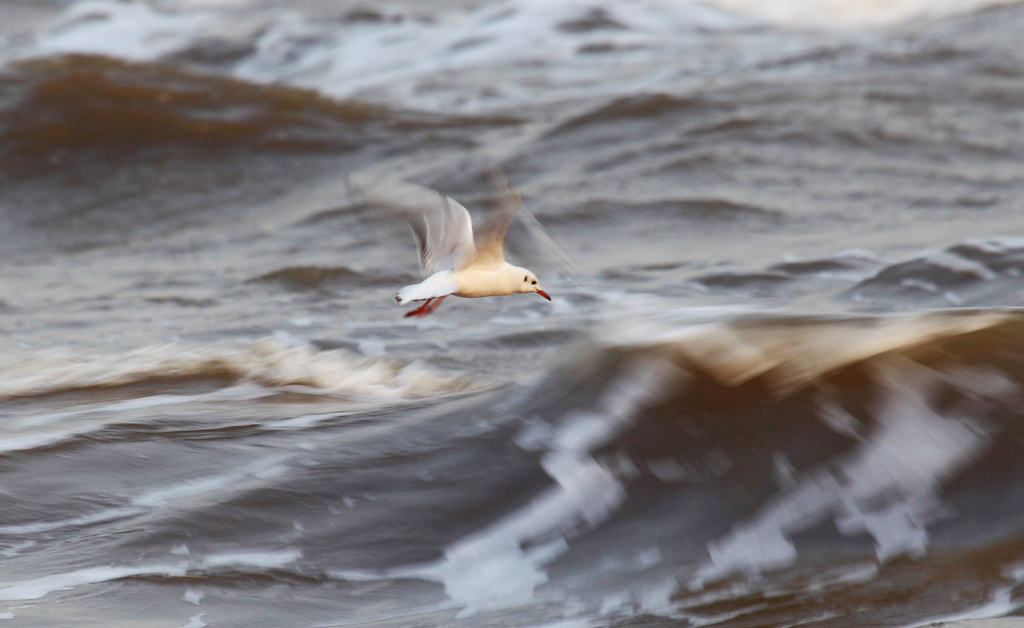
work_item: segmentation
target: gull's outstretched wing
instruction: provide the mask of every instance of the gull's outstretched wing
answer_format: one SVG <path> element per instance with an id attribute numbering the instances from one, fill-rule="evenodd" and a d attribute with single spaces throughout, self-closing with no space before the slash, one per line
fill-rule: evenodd
<path id="1" fill-rule="evenodd" d="M 507 253 L 547 280 L 556 278 L 576 280 L 580 273 L 566 251 L 554 240 L 537 220 L 523 205 L 521 197 L 500 172 L 492 170 L 487 173 L 497 195 L 498 207 L 496 214 L 487 224 L 487 237 L 497 239 L 497 245 L 488 243 L 497 250 L 500 255 Z M 485 234 L 478 228 L 477 240 L 478 256 L 484 252 L 483 240 Z"/>
<path id="2" fill-rule="evenodd" d="M 544 280 L 546 285 L 553 282 L 574 284 L 578 283 L 581 273 L 569 255 L 524 206 L 516 215 L 509 227 L 506 235 L 505 248 L 510 258 L 528 267 Z"/>
<path id="3" fill-rule="evenodd" d="M 407 221 L 418 243 L 421 272 L 426 276 L 448 268 L 465 266 L 476 254 L 471 217 L 464 207 L 452 199 L 428 188 L 394 179 L 376 177 L 356 173 L 349 178 L 350 187 L 368 203 L 379 207 Z"/>
<path id="4" fill-rule="evenodd" d="M 361 173 L 350 175 L 349 182 L 351 190 L 359 195 L 363 201 L 386 210 L 408 222 L 419 244 L 421 269 L 425 276 L 449 268 L 461 269 L 471 265 L 492 266 L 503 262 L 506 250 L 515 260 L 547 279 L 576 279 L 580 274 L 569 256 L 523 206 L 520 196 L 500 173 L 492 170 L 488 174 L 495 191 L 495 207 L 477 227 L 475 237 L 471 218 L 467 210 L 456 201 L 431 189 L 395 179 Z"/>
<path id="5" fill-rule="evenodd" d="M 488 216 L 487 220 L 477 227 L 475 240 L 476 244 L 476 253 L 469 265 L 485 267 L 491 267 L 499 265 L 505 261 L 504 246 L 506 235 L 510 226 L 517 215 L 522 205 L 521 197 L 511 186 L 506 178 L 496 170 L 491 170 L 487 174 L 496 194 L 496 209 Z"/>

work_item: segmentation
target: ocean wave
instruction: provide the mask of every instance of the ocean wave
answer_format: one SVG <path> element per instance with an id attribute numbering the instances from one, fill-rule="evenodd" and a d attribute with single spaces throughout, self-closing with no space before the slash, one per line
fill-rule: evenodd
<path id="1" fill-rule="evenodd" d="M 864 252 L 850 251 L 828 257 L 804 260 L 793 260 L 771 265 L 761 270 L 703 273 L 689 277 L 685 284 L 704 293 L 719 293 L 735 296 L 739 295 L 756 297 L 779 296 L 799 288 L 799 282 L 811 281 L 817 286 L 835 283 L 841 286 L 853 284 L 861 280 L 875 268 L 880 265 L 881 261 Z"/>
<path id="2" fill-rule="evenodd" d="M 860 0 L 841 0 L 823 3 L 789 0 L 766 7 L 747 0 L 718 0 L 712 3 L 635 0 L 597 4 L 575 0 L 554 5 L 536 0 L 502 0 L 461 11 L 453 9 L 436 16 L 423 11 L 338 9 L 336 19 L 313 19 L 295 11 L 241 3 L 207 4 L 78 0 L 49 27 L 6 51 L 7 60 L 52 58 L 64 55 L 98 55 L 137 63 L 172 62 L 254 83 L 294 86 L 339 99 L 357 98 L 439 112 L 507 109 L 529 103 L 559 101 L 576 94 L 620 96 L 659 90 L 670 70 L 700 76 L 713 69 L 726 73 L 737 71 L 737 63 L 751 70 L 833 63 L 834 45 L 805 30 L 807 26 L 846 29 L 968 13 L 1007 2 L 992 0 L 949 0 L 939 3 L 905 0 L 881 4 Z M 767 35 L 762 46 L 741 47 L 721 57 L 695 54 L 714 33 L 747 32 L 764 23 L 801 27 L 801 33 L 789 32 L 783 40 Z M 487 79 L 501 71 L 500 84 Z"/>
<path id="3" fill-rule="evenodd" d="M 879 265 L 879 261 L 858 253 L 841 253 L 835 256 L 809 260 L 789 261 L 769 266 L 763 270 L 747 271 L 733 271 L 699 274 L 689 278 L 686 283 L 704 292 L 720 291 L 730 295 L 741 294 L 751 296 L 777 295 L 797 282 L 805 280 L 817 280 L 850 284 L 862 279 L 873 267 Z"/>
<path id="4" fill-rule="evenodd" d="M 42 166 L 54 166 L 83 152 L 89 156 L 98 150 L 119 154 L 149 148 L 174 145 L 220 150 L 278 151 L 288 153 L 341 153 L 389 141 L 415 142 L 419 131 L 427 132 L 420 140 L 430 142 L 457 141 L 462 130 L 476 126 L 499 126 L 518 123 L 514 118 L 488 118 L 408 112 L 363 102 L 331 99 L 311 90 L 277 85 L 262 85 L 228 77 L 187 71 L 165 63 L 131 62 L 99 56 L 67 55 L 22 61 L 4 69 L 4 79 L 12 85 L 11 96 L 0 109 L 0 157 L 12 173 L 34 172 Z"/>
<path id="5" fill-rule="evenodd" d="M 41 159 L 52 162 L 55 154 L 100 149 L 123 151 L 165 144 L 193 144 L 224 149 L 246 146 L 259 150 L 309 151 L 346 150 L 365 142 L 366 124 L 386 118 L 386 111 L 366 104 L 334 102 L 307 91 L 253 85 L 229 79 L 191 74 L 163 65 L 140 65 L 96 57 L 71 56 L 32 61 L 8 69 L 8 73 L 20 77 L 20 97 L 0 113 L 6 161 Z"/>
<path id="6" fill-rule="evenodd" d="M 751 269 L 725 269 L 714 272 L 695 266 L 706 271 L 686 276 L 685 285 L 707 294 L 758 297 L 814 293 L 821 296 L 823 288 L 836 301 L 863 311 L 918 311 L 929 308 L 1016 307 L 1024 306 L 1024 287 L 1020 284 L 1024 270 L 1024 242 L 1020 238 L 1005 236 L 964 240 L 940 250 L 930 250 L 896 260 L 882 258 L 866 251 L 848 251 L 825 257 L 806 259 L 795 259 Z M 630 271 L 687 269 L 681 265 L 662 268 L 634 269 Z M 737 220 L 765 220 L 756 216 L 740 216 Z M 713 223 L 715 218 L 701 216 L 701 224 Z"/>
<path id="7" fill-rule="evenodd" d="M 634 472 L 668 487 L 740 483 L 751 499 L 729 526 L 708 538 L 708 558 L 692 577 L 699 581 L 739 572 L 776 569 L 794 564 L 799 554 L 792 537 L 832 519 L 840 537 L 873 539 L 877 559 L 883 563 L 898 555 L 921 555 L 929 551 L 929 528 L 952 516 L 942 500 L 951 496 L 942 489 L 982 460 L 999 468 L 1006 454 L 993 452 L 995 434 L 1015 432 L 1024 385 L 1020 359 L 1024 354 L 1024 322 L 1019 313 L 989 311 L 856 319 L 738 318 L 732 321 L 639 330 L 632 326 L 611 343 L 636 360 L 662 360 L 666 354 L 679 365 L 678 377 L 667 385 L 662 402 L 643 408 L 629 427 L 598 450 L 604 457 L 625 455 L 636 464 Z M 978 513 L 959 513 L 973 519 Z"/>
<path id="8" fill-rule="evenodd" d="M 1024 265 L 1024 240 L 1017 238 L 991 238 L 963 242 L 939 251 L 926 252 L 905 260 L 887 265 L 858 283 L 847 293 L 854 299 L 863 303 L 904 307 L 993 305 L 1016 306 L 1024 304 L 1024 291 L 1020 286 Z"/>
<path id="9" fill-rule="evenodd" d="M 1024 393 L 1024 318 L 1015 311 L 962 312 L 882 317 L 703 316 L 690 313 L 630 317 L 596 332 L 592 344 L 580 347 L 541 378 L 498 401 L 495 412 L 524 418 L 515 442 L 534 456 L 553 484 L 520 507 L 447 546 L 440 560 L 379 571 L 333 569 L 330 575 L 348 580 L 417 578 L 442 583 L 449 598 L 470 611 L 518 606 L 555 583 L 553 564 L 579 584 L 596 552 L 607 560 L 620 548 L 655 550 L 659 559 L 624 566 L 637 588 L 632 595 L 669 608 L 702 607 L 701 595 L 736 574 L 773 573 L 843 550 L 884 565 L 902 556 L 923 557 L 942 539 L 942 524 L 958 517 L 1005 531 L 1018 521 L 994 501 L 968 513 L 950 505 L 973 489 L 961 487 L 969 470 L 981 466 L 998 475 L 1016 454 L 996 448 L 997 434 L 1019 433 L 1020 403 Z M 663 588 L 665 575 L 683 586 L 667 597 L 652 593 Z M 809 546 L 795 541 L 813 530 L 818 540 Z M 852 581 L 841 578 L 826 588 L 840 590 Z M 874 567 L 866 578 L 884 577 Z M 740 609 L 742 594 L 731 595 Z"/>
<path id="10" fill-rule="evenodd" d="M 313 89 L 341 99 L 379 89 L 404 94 L 404 100 L 416 95 L 401 87 L 426 78 L 456 71 L 473 72 L 511 65 L 533 64 L 538 58 L 550 61 L 603 56 L 585 54 L 597 45 L 627 51 L 678 32 L 732 27 L 743 21 L 699 3 L 677 5 L 639 1 L 599 10 L 609 14 L 605 23 L 621 23 L 621 29 L 594 28 L 593 7 L 583 1 L 552 4 L 533 0 L 499 2 L 437 20 L 371 11 L 343 15 L 339 20 L 313 21 L 292 10 L 238 11 L 238 7 L 158 9 L 146 2 L 122 3 L 105 0 L 83 0 L 70 6 L 55 24 L 9 55 L 14 59 L 42 58 L 71 54 L 99 55 L 136 62 L 167 60 L 190 62 L 248 81 L 289 84 Z M 422 104 L 427 100 L 422 95 L 415 100 Z"/>
<path id="11" fill-rule="evenodd" d="M 75 512 L 60 511 L 6 523 L 0 533 L 19 541 L 104 526 L 136 529 L 145 517 L 145 533 L 125 543 L 171 548 L 172 562 L 141 567 L 125 556 L 111 569 L 78 569 L 0 586 L 0 599 L 38 599 L 59 588 L 133 578 L 222 586 L 243 577 L 288 582 L 346 581 L 340 594 L 379 579 L 400 587 L 436 582 L 451 606 L 482 613 L 579 598 L 579 616 L 650 612 L 705 623 L 724 616 L 760 617 L 765 589 L 814 600 L 798 614 L 840 612 L 849 596 L 869 598 L 872 588 L 900 590 L 904 579 L 924 583 L 900 602 L 907 617 L 936 615 L 935 596 L 957 587 L 946 577 L 913 578 L 919 575 L 953 573 L 976 552 L 993 552 L 993 543 L 1019 544 L 1020 513 L 1010 507 L 1019 469 L 1024 379 L 1024 315 L 1015 310 L 953 311 L 881 316 L 798 316 L 736 310 L 660 310 L 628 314 L 599 324 L 535 379 L 381 418 L 375 413 L 360 441 L 356 422 L 342 421 L 332 404 L 263 422 L 260 430 L 235 430 L 239 459 L 123 491 L 120 502 L 85 500 Z M 206 348 L 212 355 L 241 354 L 263 387 L 297 381 L 249 354 L 269 353 L 306 369 L 323 358 L 332 370 L 356 368 L 348 354 L 284 346 L 275 340 L 265 347 Z M 276 442 L 286 450 L 253 457 L 247 439 L 258 439 L 260 449 Z M 143 361 L 174 373 L 176 360 L 204 365 L 194 357 Z M 116 440 L 91 439 L 89 449 L 104 455 Z M 230 549 L 247 546 L 279 548 L 251 555 Z M 1005 586 L 999 576 L 979 576 L 971 582 Z M 984 540 L 963 541 L 964 525 Z M 170 399 L 138 399 L 137 405 L 171 403 Z M 67 421 L 52 417 L 40 427 Z M 241 533 L 235 522 L 252 522 Z"/>
<path id="12" fill-rule="evenodd" d="M 463 11 L 450 10 L 440 15 L 371 9 L 340 12 L 334 20 L 315 20 L 296 11 L 239 5 L 205 5 L 81 0 L 71 5 L 49 28 L 27 37 L 27 43 L 9 47 L 6 60 L 48 59 L 67 55 L 91 55 L 144 64 L 167 62 L 262 85 L 287 85 L 346 100 L 356 98 L 438 112 L 500 110 L 540 102 L 555 102 L 579 95 L 618 97 L 662 90 L 667 76 L 681 73 L 698 77 L 710 72 L 729 73 L 834 64 L 843 46 L 806 30 L 807 25 L 857 29 L 865 26 L 960 14 L 1006 3 L 993 0 L 949 0 L 939 4 L 910 0 L 879 4 L 861 0 L 809 3 L 805 0 L 789 0 L 766 7 L 746 0 L 719 0 L 713 3 L 630 0 L 599 5 L 575 0 L 554 5 L 536 0 L 501 0 Z M 765 22 L 802 28 L 779 37 L 765 32 L 760 46 L 741 45 L 718 56 L 698 52 L 722 46 L 714 34 L 742 32 L 749 34 Z M 500 71 L 502 82 L 489 79 Z"/>
<path id="13" fill-rule="evenodd" d="M 464 374 L 443 372 L 419 362 L 406 363 L 386 357 L 361 357 L 342 350 L 322 350 L 306 345 L 295 345 L 273 337 L 243 344 L 221 343 L 206 345 L 178 343 L 143 348 L 124 353 L 87 355 L 58 351 L 25 352 L 6 355 L 0 365 L 0 399 L 45 395 L 71 391 L 128 386 L 179 380 L 210 380 L 229 384 L 251 383 L 270 388 L 301 387 L 317 394 L 381 400 L 425 398 L 473 389 L 483 384 Z"/>

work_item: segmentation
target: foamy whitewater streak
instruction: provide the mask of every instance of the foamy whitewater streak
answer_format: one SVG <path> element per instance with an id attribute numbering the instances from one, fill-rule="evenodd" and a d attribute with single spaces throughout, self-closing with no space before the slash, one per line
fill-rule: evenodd
<path id="1" fill-rule="evenodd" d="M 72 5 L 52 26 L 28 44 L 7 52 L 10 60 L 75 53 L 104 55 L 134 61 L 153 61 L 209 46 L 213 42 L 225 49 L 241 51 L 239 57 L 218 68 L 240 79 L 304 86 L 338 98 L 360 97 L 429 109 L 479 110 L 584 95 L 612 95 L 653 89 L 672 78 L 752 67 L 778 56 L 798 54 L 822 44 L 816 38 L 792 33 L 777 41 L 732 42 L 741 48 L 716 61 L 714 56 L 680 54 L 706 48 L 708 33 L 747 27 L 759 21 L 804 26 L 854 27 L 975 10 L 996 0 L 895 0 L 883 3 L 860 0 L 834 0 L 822 3 L 800 0 L 767 4 L 745 0 L 717 0 L 711 3 L 635 0 L 601 3 L 579 0 L 552 3 L 544 0 L 502 0 L 465 13 L 448 12 L 427 20 L 383 13 L 376 20 L 313 21 L 290 9 L 243 11 L 245 3 L 177 3 L 177 10 L 159 10 L 147 3 L 87 0 Z"/>
<path id="2" fill-rule="evenodd" d="M 206 12 L 159 12 L 142 2 L 109 2 L 102 0 L 86 0 L 72 5 L 35 43 L 26 53 L 27 56 L 47 56 L 72 53 L 99 54 L 134 61 L 149 61 L 182 49 L 215 25 L 216 15 Z"/>
<path id="3" fill-rule="evenodd" d="M 44 351 L 5 355 L 0 362 L 0 398 L 40 395 L 87 388 L 120 386 L 174 378 L 218 378 L 276 388 L 290 386 L 309 387 L 320 393 L 360 398 L 391 399 L 428 397 L 471 389 L 482 385 L 461 374 L 444 374 L 418 362 L 406 364 L 386 357 L 364 358 L 341 350 L 321 351 L 309 345 L 293 345 L 274 337 L 243 344 L 218 343 L 209 345 L 170 344 L 145 348 L 120 354 L 86 355 L 70 352 Z"/>

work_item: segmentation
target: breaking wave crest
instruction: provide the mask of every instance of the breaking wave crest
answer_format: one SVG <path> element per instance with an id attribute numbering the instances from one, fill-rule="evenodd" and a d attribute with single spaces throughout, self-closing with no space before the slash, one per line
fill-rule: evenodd
<path id="1" fill-rule="evenodd" d="M 51 394 L 86 389 L 118 387 L 178 380 L 215 380 L 231 384 L 252 383 L 271 388 L 303 387 L 320 394 L 385 399 L 426 398 L 472 389 L 482 384 L 464 374 L 443 372 L 419 362 L 406 363 L 385 357 L 362 357 L 340 349 L 324 351 L 308 345 L 294 345 L 276 338 L 265 338 L 244 344 L 218 343 L 207 345 L 177 343 L 143 348 L 125 353 L 88 355 L 67 351 L 41 351 L 6 355 L 0 363 L 0 399 Z"/>

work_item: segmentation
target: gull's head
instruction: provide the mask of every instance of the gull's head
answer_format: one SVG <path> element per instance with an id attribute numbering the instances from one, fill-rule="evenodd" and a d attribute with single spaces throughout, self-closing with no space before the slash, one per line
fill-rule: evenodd
<path id="1" fill-rule="evenodd" d="M 550 301 L 551 297 L 541 288 L 535 275 L 531 272 L 521 268 L 523 278 L 519 288 L 519 292 L 528 293 L 536 293 Z"/>

